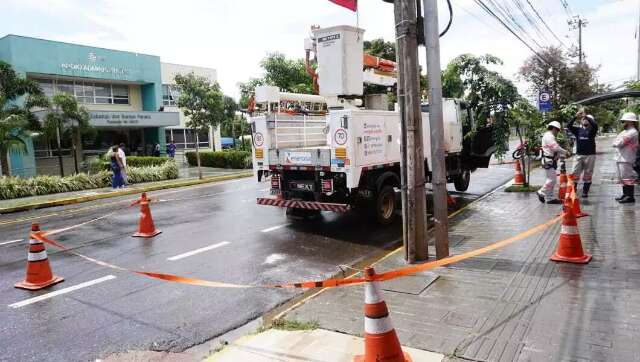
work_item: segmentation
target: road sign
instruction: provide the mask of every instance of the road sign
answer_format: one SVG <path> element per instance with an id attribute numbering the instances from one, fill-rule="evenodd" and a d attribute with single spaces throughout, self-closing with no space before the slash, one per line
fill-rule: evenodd
<path id="1" fill-rule="evenodd" d="M 539 111 L 542 112 L 550 112 L 552 109 L 551 96 L 549 91 L 544 90 L 539 92 L 538 101 Z"/>

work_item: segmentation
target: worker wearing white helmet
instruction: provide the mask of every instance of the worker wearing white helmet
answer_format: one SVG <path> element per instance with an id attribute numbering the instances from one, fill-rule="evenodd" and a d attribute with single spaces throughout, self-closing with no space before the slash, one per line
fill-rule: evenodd
<path id="1" fill-rule="evenodd" d="M 615 157 L 618 181 L 622 185 L 623 195 L 615 199 L 620 203 L 635 203 L 634 190 L 634 186 L 638 176 L 633 167 L 636 160 L 636 154 L 638 147 L 639 138 L 638 133 L 638 119 L 635 113 L 631 112 L 623 113 L 620 121 L 624 123 L 624 130 L 614 139 L 613 146 L 617 151 Z"/>
<path id="2" fill-rule="evenodd" d="M 596 156 L 596 143 L 595 139 L 598 131 L 598 126 L 593 116 L 586 114 L 584 109 L 581 109 L 569 123 L 566 128 L 576 137 L 576 155 L 573 170 L 571 176 L 577 185 L 582 178 L 583 183 L 582 188 L 582 196 L 587 198 L 591 186 Z M 579 125 L 575 125 L 576 121 L 579 121 Z"/>
<path id="3" fill-rule="evenodd" d="M 546 177 L 546 181 L 542 188 L 537 192 L 540 202 L 551 204 L 559 204 L 562 202 L 554 197 L 554 189 L 557 177 L 556 178 L 557 160 L 561 157 L 568 157 L 571 153 L 564 149 L 557 143 L 556 138 L 562 127 L 560 123 L 556 121 L 553 121 L 548 124 L 547 129 L 548 129 L 542 137 L 543 161 L 543 168 L 545 169 Z"/>

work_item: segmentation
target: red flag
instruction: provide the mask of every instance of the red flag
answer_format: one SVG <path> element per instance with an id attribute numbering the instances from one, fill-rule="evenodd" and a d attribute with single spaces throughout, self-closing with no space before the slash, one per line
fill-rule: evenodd
<path id="1" fill-rule="evenodd" d="M 357 11 L 357 0 L 328 0 L 336 4 L 346 8 L 352 11 Z"/>

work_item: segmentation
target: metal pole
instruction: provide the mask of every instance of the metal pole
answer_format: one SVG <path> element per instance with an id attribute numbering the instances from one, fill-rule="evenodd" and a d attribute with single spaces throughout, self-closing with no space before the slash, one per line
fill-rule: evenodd
<path id="1" fill-rule="evenodd" d="M 401 120 L 405 123 L 406 138 L 402 138 L 406 145 L 405 155 L 406 159 L 406 201 L 403 207 L 407 216 L 403 221 L 406 251 L 406 261 L 412 263 L 428 259 L 427 238 L 424 156 L 422 133 L 421 105 L 419 87 L 419 69 L 417 49 L 417 33 L 416 0 L 395 0 L 394 5 L 396 35 L 398 54 L 398 68 L 400 76 L 398 83 L 398 97 L 401 108 Z"/>
<path id="2" fill-rule="evenodd" d="M 579 46 L 579 64 L 582 64 L 583 62 L 582 43 L 582 20 L 580 17 L 578 20 L 579 40 L 578 38 Z"/>
<path id="3" fill-rule="evenodd" d="M 638 13 L 638 27 L 636 35 L 637 41 L 637 70 L 636 81 L 640 81 L 640 2 L 639 0 Z"/>
<path id="4" fill-rule="evenodd" d="M 424 10 L 424 26 L 428 81 L 429 85 L 429 111 L 431 155 L 432 166 L 431 164 L 434 210 L 434 222 L 436 253 L 436 258 L 440 259 L 449 256 L 448 227 L 445 151 L 443 118 L 441 73 L 437 0 L 423 0 Z"/>

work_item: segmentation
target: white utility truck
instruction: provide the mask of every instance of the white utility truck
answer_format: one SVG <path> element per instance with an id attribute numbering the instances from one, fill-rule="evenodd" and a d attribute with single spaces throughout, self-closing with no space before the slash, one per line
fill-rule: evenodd
<path id="1" fill-rule="evenodd" d="M 250 118 L 253 136 L 253 163 L 256 176 L 269 174 L 271 178 L 271 197 L 257 198 L 257 204 L 285 207 L 290 215 L 304 216 L 322 211 L 344 212 L 352 208 L 369 212 L 379 223 L 386 224 L 394 220 L 400 186 L 400 154 L 401 132 L 399 113 L 394 111 L 363 109 L 356 102 L 363 92 L 362 30 L 347 25 L 314 30 L 311 45 L 318 59 L 319 94 L 325 98 L 329 109 L 327 115 L 295 114 L 279 112 L 273 107 L 281 96 L 276 87 L 256 87 L 255 95 L 256 103 L 262 103 L 263 113 Z M 463 136 L 474 129 L 472 113 L 463 101 L 446 98 L 443 103 L 447 180 L 454 183 L 457 190 L 466 191 L 470 181 L 470 173 L 479 167 L 488 167 L 490 157 L 494 151 L 490 128 L 476 129 L 472 139 L 464 140 Z M 423 104 L 423 137 L 426 178 L 429 183 L 431 160 L 428 113 L 428 104 Z"/>

